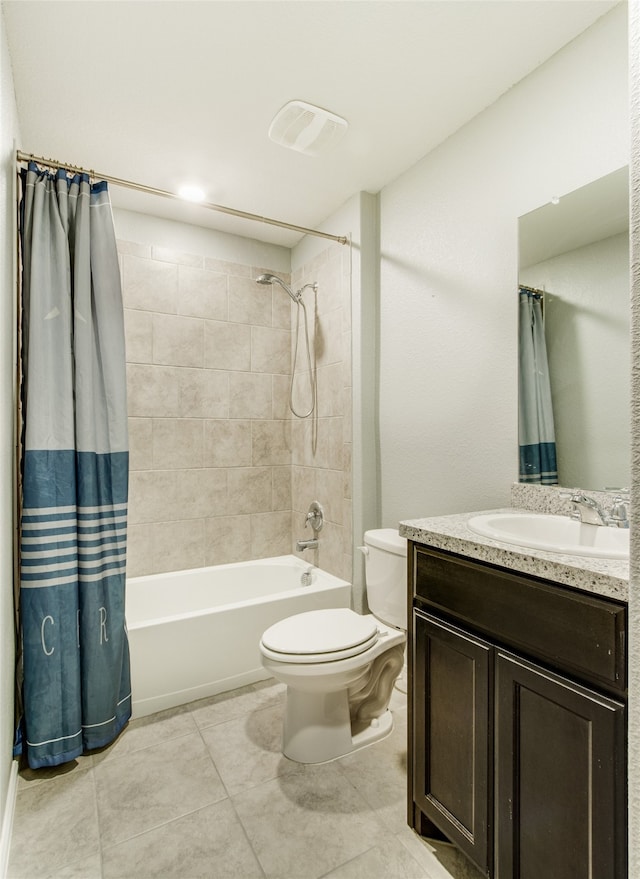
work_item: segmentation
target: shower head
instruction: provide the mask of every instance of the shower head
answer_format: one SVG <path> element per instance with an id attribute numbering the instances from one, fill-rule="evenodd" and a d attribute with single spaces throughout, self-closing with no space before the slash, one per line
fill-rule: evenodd
<path id="1" fill-rule="evenodd" d="M 274 282 L 281 286 L 295 303 L 298 303 L 300 295 L 293 292 L 290 287 L 277 276 L 272 274 L 266 273 L 268 274 L 262 274 L 256 278 L 256 282 L 263 285 L 272 285 Z"/>

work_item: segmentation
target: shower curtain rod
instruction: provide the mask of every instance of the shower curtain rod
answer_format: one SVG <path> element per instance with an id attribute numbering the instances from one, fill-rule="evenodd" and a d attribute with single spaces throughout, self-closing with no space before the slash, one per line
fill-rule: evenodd
<path id="1" fill-rule="evenodd" d="M 545 296 L 547 291 L 541 289 L 535 288 L 520 284 L 519 286 L 519 290 L 523 290 L 537 295 Z"/>
<path id="2" fill-rule="evenodd" d="M 180 201 L 186 201 L 175 193 L 119 178 L 77 166 L 60 162 L 56 160 L 40 157 L 18 150 L 16 154 L 17 162 L 27 162 L 32 161 L 45 167 L 72 171 L 77 173 L 86 174 L 95 179 L 104 180 L 113 185 Z M 348 237 L 335 235 L 278 220 L 207 202 L 193 202 L 201 207 L 217 212 L 248 220 L 255 221 L 308 235 L 319 237 L 335 241 L 343 245 L 348 244 Z"/>

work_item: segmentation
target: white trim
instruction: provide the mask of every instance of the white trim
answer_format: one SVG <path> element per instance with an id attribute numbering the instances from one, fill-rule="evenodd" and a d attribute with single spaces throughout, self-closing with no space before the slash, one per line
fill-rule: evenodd
<path id="1" fill-rule="evenodd" d="M 18 761 L 13 759 L 12 764 L 3 816 L 2 828 L 0 838 L 0 877 L 6 877 L 8 871 L 10 850 L 18 784 Z"/>

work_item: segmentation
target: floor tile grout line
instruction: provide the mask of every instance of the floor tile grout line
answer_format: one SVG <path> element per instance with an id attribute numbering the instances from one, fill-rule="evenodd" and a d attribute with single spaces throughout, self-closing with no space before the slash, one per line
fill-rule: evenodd
<path id="1" fill-rule="evenodd" d="M 250 839 L 243 821 L 237 810 L 233 797 L 230 797 L 230 803 L 243 834 L 265 879 L 268 879 L 266 871 L 259 856 L 254 847 Z"/>
<path id="2" fill-rule="evenodd" d="M 227 801 L 229 797 L 222 797 L 221 799 L 210 802 L 167 820 L 146 828 L 143 830 L 123 839 L 104 845 L 101 844 L 101 854 L 119 846 L 127 843 L 175 823 L 188 817 L 194 815 L 203 810 Z"/>
<path id="3" fill-rule="evenodd" d="M 363 856 L 374 850 L 377 846 L 371 846 L 371 847 L 357 854 L 338 865 L 331 868 L 316 879 L 328 879 L 335 870 L 340 869 L 354 862 Z"/>

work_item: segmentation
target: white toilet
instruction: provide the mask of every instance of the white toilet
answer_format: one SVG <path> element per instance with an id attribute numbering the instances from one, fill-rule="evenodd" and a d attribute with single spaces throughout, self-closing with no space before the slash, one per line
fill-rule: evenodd
<path id="1" fill-rule="evenodd" d="M 366 584 L 368 605 L 372 613 L 363 616 L 347 608 L 315 610 L 286 618 L 265 630 L 260 643 L 262 664 L 275 678 L 288 685 L 283 734 L 283 754 L 291 759 L 303 763 L 320 763 L 335 759 L 384 738 L 393 729 L 393 719 L 388 707 L 395 681 L 403 667 L 407 620 L 406 541 L 393 529 L 379 529 L 365 532 Z"/>

